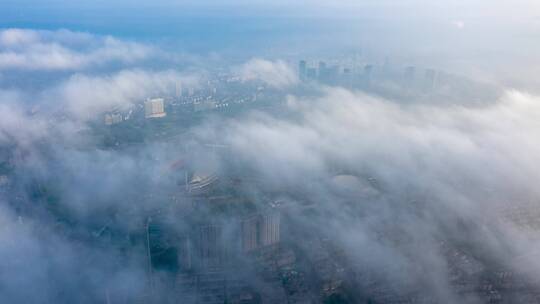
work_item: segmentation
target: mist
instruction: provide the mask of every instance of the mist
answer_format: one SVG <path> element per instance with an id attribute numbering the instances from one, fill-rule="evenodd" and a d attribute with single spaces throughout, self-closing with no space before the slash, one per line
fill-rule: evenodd
<path id="1" fill-rule="evenodd" d="M 262 1 L 158 1 L 133 4 L 128 1 L 7 1 L 0 4 L 0 262 L 0 299 L 9 303 L 536 303 L 540 299 L 539 229 L 540 99 L 538 82 L 540 6 L 532 1 L 392 1 L 310 1 L 266 3 Z"/>

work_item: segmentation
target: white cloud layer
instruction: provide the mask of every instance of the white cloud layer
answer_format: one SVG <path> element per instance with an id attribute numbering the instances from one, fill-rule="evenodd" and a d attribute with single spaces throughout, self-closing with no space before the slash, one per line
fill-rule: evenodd
<path id="1" fill-rule="evenodd" d="M 330 88 L 321 97 L 302 99 L 292 97 L 287 101 L 293 113 L 286 118 L 253 112 L 245 117 L 195 128 L 196 138 L 208 143 L 217 138 L 229 146 L 239 162 L 254 170 L 268 188 L 308 190 L 310 200 L 317 201 L 324 216 L 320 218 L 297 217 L 298 221 L 311 221 L 320 232 L 331 231 L 355 264 L 371 267 L 395 279 L 431 289 L 442 299 L 451 299 L 447 266 L 438 251 L 437 241 L 453 237 L 480 247 L 510 266 L 522 255 L 537 252 L 540 243 L 499 222 L 501 213 L 510 206 L 540 201 L 540 191 L 536 183 L 540 178 L 540 97 L 510 90 L 502 99 L 487 105 L 471 107 L 450 105 L 400 104 L 344 89 Z M 11 29 L 0 32 L 0 71 L 12 69 L 57 71 L 62 70 L 76 71 L 113 62 L 128 63 L 146 59 L 155 51 L 150 47 L 117 39 L 67 31 L 40 31 Z M 77 73 L 38 94 L 43 106 L 62 108 L 80 123 L 112 108 L 124 108 L 150 97 L 169 92 L 178 84 L 196 85 L 199 77 L 171 71 L 150 71 L 139 69 L 127 69 L 104 75 Z M 145 171 L 132 164 L 132 159 L 122 161 L 121 152 L 109 151 L 98 166 L 90 151 L 64 151 L 60 151 L 74 158 L 59 157 L 81 189 L 68 190 L 69 203 L 84 209 L 89 199 L 87 184 L 99 185 L 102 197 L 132 187 L 133 180 L 124 178 Z M 0 144 L 24 147 L 55 137 L 49 132 L 51 121 L 23 107 L 26 96 L 19 92 L 0 91 Z M 235 70 L 244 81 L 261 81 L 275 88 L 286 88 L 298 83 L 296 73 L 284 62 L 253 59 Z M 0 237 L 8 246 L 0 251 L 0 256 L 9 261 L 26 247 L 33 248 L 39 242 L 32 231 L 24 229 L 25 241 L 17 245 L 10 236 L 14 233 L 0 233 Z M 375 177 L 384 187 L 380 192 L 369 188 L 369 183 L 349 177 L 330 180 L 332 170 L 345 170 L 352 175 Z M 392 231 L 396 226 L 408 242 L 400 247 L 381 242 L 377 233 Z M 333 191 L 355 193 L 345 199 L 370 212 L 361 221 Z M 40 252 L 48 244 L 38 244 L 37 255 L 26 256 L 34 265 L 45 261 L 47 268 L 57 262 L 54 257 Z M 0 221 L 11 231 L 19 230 L 13 216 L 0 209 Z M 533 259 L 525 270 L 537 276 L 540 272 L 540 263 Z M 463 221 L 480 226 L 464 235 L 458 224 Z M 38 271 L 39 278 L 20 278 L 25 283 L 43 282 L 43 273 Z M 12 273 L 27 269 L 24 261 L 15 263 Z M 24 295 L 16 285 L 9 288 L 16 298 Z M 384 199 L 371 201 L 370 196 L 383 194 Z M 56 124 L 56 129 L 69 129 Z M 515 269 L 525 271 L 518 264 Z"/>
<path id="2" fill-rule="evenodd" d="M 151 47 L 137 43 L 124 41 L 108 36 L 99 36 L 66 30 L 46 31 L 19 29 L 0 30 L 0 70 L 18 69 L 25 70 L 78 70 L 116 62 L 127 64 L 143 60 L 149 58 L 156 51 Z"/>
<path id="3" fill-rule="evenodd" d="M 20 105 L 23 98 L 18 92 L 6 91 L 0 90 L 0 146 L 14 141 L 23 146 L 29 144 L 45 135 L 46 123 L 39 119 L 33 119 L 27 114 L 26 109 Z"/>
<path id="4" fill-rule="evenodd" d="M 239 67 L 237 72 L 244 81 L 256 80 L 261 81 L 275 88 L 284 88 L 298 83 L 298 79 L 295 72 L 288 64 L 281 60 L 273 61 L 255 58 L 251 60 Z"/>
<path id="5" fill-rule="evenodd" d="M 203 138 L 220 138 L 231 147 L 233 153 L 257 172 L 267 184 L 279 189 L 305 190 L 306 196 L 317 204 L 322 216 L 306 219 L 308 226 L 328 233 L 330 238 L 344 246 L 353 263 L 381 274 L 397 284 L 413 285 L 435 295 L 439 301 L 469 302 L 458 298 L 449 283 L 449 266 L 441 252 L 440 242 L 455 240 L 484 252 L 483 258 L 492 258 L 518 272 L 531 274 L 536 278 L 540 272 L 540 263 L 534 262 L 524 268 L 518 256 L 535 254 L 540 246 L 537 238 L 528 239 L 527 232 L 517 232 L 506 218 L 508 210 L 515 208 L 534 208 L 540 200 L 540 192 L 538 188 L 540 155 L 540 101 L 539 97 L 513 91 L 508 92 L 501 100 L 479 107 L 423 105 L 415 104 L 403 105 L 342 89 L 328 89 L 324 97 L 302 100 L 291 98 L 288 102 L 297 115 L 295 119 L 256 113 L 243 120 L 236 119 L 218 127 L 212 126 L 199 132 Z M 332 182 L 327 179 L 333 170 L 374 177 L 382 188 L 380 198 L 348 197 L 352 204 L 343 203 L 340 197 L 332 193 Z M 379 238 L 380 234 L 408 240 L 395 246 L 391 241 Z"/>
<path id="6" fill-rule="evenodd" d="M 422 105 L 415 104 L 403 105 L 341 89 L 329 89 L 327 95 L 314 101 L 290 99 L 289 103 L 301 114 L 301 121 L 297 122 L 264 115 L 257 115 L 247 121 L 231 123 L 227 138 L 240 155 L 258 163 L 262 172 L 276 172 L 276 165 L 284 164 L 282 176 L 294 176 L 297 171 L 324 167 L 325 160 L 332 159 L 345 163 L 351 168 L 370 168 L 385 175 L 405 178 L 409 173 L 414 174 L 419 185 L 434 186 L 433 181 L 441 182 L 439 186 L 451 187 L 459 195 L 484 193 L 469 202 L 473 204 L 507 203 L 512 195 L 520 193 L 525 197 L 540 198 L 540 192 L 532 181 L 540 179 L 540 172 L 534 164 L 539 163 L 540 143 L 537 139 L 540 134 L 540 101 L 538 97 L 515 91 L 508 92 L 500 101 L 481 107 Z M 495 191 L 498 195 L 491 196 L 490 191 Z M 479 186 L 471 188 L 471 183 Z"/>
<path id="7" fill-rule="evenodd" d="M 49 91 L 43 93 L 44 99 L 53 104 L 56 102 L 62 105 L 67 112 L 80 119 L 86 119 L 91 118 L 103 111 L 109 111 L 113 109 L 125 109 L 131 105 L 142 102 L 147 98 L 159 96 L 172 92 L 176 85 L 183 85 L 196 86 L 198 81 L 198 77 L 194 75 L 185 75 L 172 70 L 153 72 L 137 69 L 133 70 L 123 70 L 112 75 L 90 76 L 82 74 L 76 74 L 72 76 L 67 80 Z"/>

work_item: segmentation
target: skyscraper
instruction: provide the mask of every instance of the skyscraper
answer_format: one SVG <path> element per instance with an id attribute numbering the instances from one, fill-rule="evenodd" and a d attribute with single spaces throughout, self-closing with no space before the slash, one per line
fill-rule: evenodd
<path id="1" fill-rule="evenodd" d="M 177 82 L 176 84 L 175 82 L 175 97 L 177 97 L 177 98 L 181 97 L 182 92 L 182 88 L 181 84 Z"/>
<path id="2" fill-rule="evenodd" d="M 321 61 L 319 62 L 318 71 L 319 81 L 323 81 L 327 80 L 327 66 L 325 62 Z"/>
<path id="3" fill-rule="evenodd" d="M 431 69 L 427 69 L 425 72 L 424 87 L 427 91 L 430 91 L 434 89 L 435 87 L 436 80 L 437 76 L 437 72 L 435 70 Z"/>
<path id="4" fill-rule="evenodd" d="M 242 249 L 247 252 L 266 246 L 274 245 L 280 242 L 280 215 L 277 213 L 271 213 L 267 214 L 258 214 L 243 220 L 241 224 L 242 238 Z"/>
<path id="5" fill-rule="evenodd" d="M 299 79 L 301 80 L 305 80 L 307 75 L 307 64 L 305 60 L 301 60 L 299 63 Z"/>
<path id="6" fill-rule="evenodd" d="M 259 235 L 259 242 L 260 246 L 267 246 L 279 243 L 280 239 L 280 217 L 278 213 L 268 214 L 262 215 L 260 224 Z"/>
<path id="7" fill-rule="evenodd" d="M 373 69 L 373 65 L 369 65 L 369 64 L 364 67 L 364 82 L 365 86 L 369 86 L 371 82 L 372 75 Z"/>
<path id="8" fill-rule="evenodd" d="M 315 68 L 307 68 L 306 73 L 306 77 L 307 79 L 316 80 L 317 78 L 317 69 Z"/>
<path id="9" fill-rule="evenodd" d="M 166 114 L 164 110 L 164 99 L 162 98 L 155 98 L 153 99 L 148 99 L 145 103 L 145 117 L 148 118 L 157 118 L 166 116 Z"/>
<path id="10" fill-rule="evenodd" d="M 222 231 L 221 226 L 208 224 L 210 225 L 202 225 L 199 230 L 199 246 L 200 260 L 201 266 L 205 269 L 211 269 L 219 267 L 221 264 L 221 248 L 222 244 L 221 239 L 221 233 Z"/>
<path id="11" fill-rule="evenodd" d="M 242 249 L 247 252 L 258 248 L 258 240 L 259 216 L 253 216 L 247 219 L 246 219 L 241 222 L 242 244 Z"/>
<path id="12" fill-rule="evenodd" d="M 415 78 L 415 68 L 414 66 L 410 66 L 405 68 L 404 79 L 404 85 L 409 87 L 413 85 Z"/>

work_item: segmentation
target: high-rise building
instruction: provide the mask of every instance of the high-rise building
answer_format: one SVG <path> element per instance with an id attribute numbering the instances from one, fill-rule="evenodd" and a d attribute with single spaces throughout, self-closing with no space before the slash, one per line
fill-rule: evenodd
<path id="1" fill-rule="evenodd" d="M 104 120 L 106 125 L 113 125 L 119 123 L 123 121 L 123 118 L 121 114 L 117 113 L 107 113 L 106 115 L 105 113 L 105 118 Z"/>
<path id="2" fill-rule="evenodd" d="M 182 88 L 181 95 L 181 97 L 187 97 L 191 95 L 190 92 L 191 91 L 187 88 Z"/>
<path id="3" fill-rule="evenodd" d="M 242 241 L 242 251 L 248 252 L 259 248 L 276 244 L 280 242 L 280 217 L 278 213 L 268 213 L 270 214 L 255 215 L 242 221 L 241 225 Z"/>
<path id="4" fill-rule="evenodd" d="M 340 75 L 340 69 L 339 65 L 333 65 L 326 68 L 325 73 L 324 81 L 325 81 L 328 83 L 332 84 L 336 83 Z"/>
<path id="5" fill-rule="evenodd" d="M 191 270 L 192 266 L 192 244 L 190 238 L 186 237 L 184 237 L 180 239 L 180 240 L 178 248 L 178 264 L 181 272 L 182 271 L 187 271 Z"/>
<path id="6" fill-rule="evenodd" d="M 365 65 L 364 70 L 364 83 L 367 87 L 368 86 L 372 83 L 371 82 L 373 70 L 373 65 L 367 64 L 369 65 Z"/>
<path id="7" fill-rule="evenodd" d="M 258 248 L 258 239 L 259 217 L 257 216 L 253 216 L 246 219 L 241 222 L 242 246 L 242 250 L 246 252 L 254 250 Z"/>
<path id="8" fill-rule="evenodd" d="M 148 118 L 158 118 L 166 116 L 166 114 L 164 108 L 164 99 L 162 98 L 155 98 L 153 99 L 148 99 L 145 103 L 145 117 Z"/>
<path id="9" fill-rule="evenodd" d="M 213 269 L 217 268 L 221 266 L 222 254 L 222 250 L 221 233 L 222 231 L 221 226 L 215 225 L 204 225 L 200 227 L 199 234 L 199 245 L 200 261 L 202 268 L 207 269 Z"/>
<path id="10" fill-rule="evenodd" d="M 182 93 L 182 87 L 179 82 L 175 83 L 175 97 L 177 97 L 177 98 L 181 97 Z"/>
<path id="11" fill-rule="evenodd" d="M 425 72 L 424 86 L 427 91 L 431 91 L 431 90 L 435 89 L 436 80 L 437 76 L 437 72 L 435 70 L 431 69 L 427 69 Z"/>
<path id="12" fill-rule="evenodd" d="M 305 80 L 307 75 L 307 64 L 305 60 L 301 60 L 299 63 L 299 79 L 301 80 Z"/>
<path id="13" fill-rule="evenodd" d="M 307 68 L 306 74 L 306 78 L 308 79 L 315 80 L 317 79 L 317 69 L 315 68 Z"/>
<path id="14" fill-rule="evenodd" d="M 320 61 L 319 64 L 319 74 L 322 70 L 323 73 L 324 71 L 325 70 L 327 65 L 326 64 L 324 61 Z"/>
<path id="15" fill-rule="evenodd" d="M 365 65 L 364 70 L 365 75 L 370 76 L 371 76 L 371 75 L 373 71 L 373 65 L 369 64 L 367 65 Z"/>
<path id="16" fill-rule="evenodd" d="M 259 242 L 261 246 L 266 246 L 273 245 L 279 243 L 280 239 L 280 217 L 278 213 L 272 213 L 266 214 L 261 216 L 261 222 L 259 232 Z"/>
<path id="17" fill-rule="evenodd" d="M 344 68 L 343 70 L 343 74 L 341 78 L 342 80 L 342 84 L 348 87 L 350 87 L 353 85 L 353 81 L 352 72 L 350 68 Z"/>
<path id="18" fill-rule="evenodd" d="M 415 68 L 414 66 L 410 66 L 405 68 L 404 77 L 404 84 L 407 86 L 412 86 L 414 82 L 415 78 Z"/>
<path id="19" fill-rule="evenodd" d="M 320 81 L 324 81 L 327 80 L 328 72 L 326 63 L 322 61 L 319 62 L 318 71 L 318 76 Z"/>

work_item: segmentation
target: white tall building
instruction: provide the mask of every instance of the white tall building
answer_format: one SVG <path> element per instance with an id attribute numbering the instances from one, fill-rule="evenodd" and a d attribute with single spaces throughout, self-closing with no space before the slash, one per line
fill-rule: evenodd
<path id="1" fill-rule="evenodd" d="M 166 116 L 166 114 L 164 108 L 164 99 L 162 98 L 155 98 L 153 99 L 148 99 L 145 103 L 145 117 L 148 118 L 157 118 Z"/>
<path id="2" fill-rule="evenodd" d="M 242 248 L 244 252 L 248 252 L 260 248 L 280 243 L 280 215 L 277 213 L 270 213 L 268 214 L 256 215 L 246 219 L 241 222 L 242 244 Z"/>
<path id="3" fill-rule="evenodd" d="M 262 215 L 260 228 L 259 233 L 259 242 L 261 246 L 267 246 L 279 243 L 280 239 L 280 218 L 279 214 L 268 214 Z"/>
<path id="4" fill-rule="evenodd" d="M 117 113 L 109 113 L 105 114 L 105 124 L 108 125 L 112 125 L 117 124 L 123 121 L 123 118 L 121 114 Z"/>

